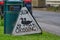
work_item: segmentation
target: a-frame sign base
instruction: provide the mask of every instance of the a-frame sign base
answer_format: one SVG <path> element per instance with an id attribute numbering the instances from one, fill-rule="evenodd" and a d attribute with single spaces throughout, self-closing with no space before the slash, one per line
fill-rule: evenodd
<path id="1" fill-rule="evenodd" d="M 27 9 L 26 7 L 23 7 L 20 12 L 15 26 L 12 33 L 14 35 L 19 35 L 32 34 L 37 33 L 41 33 L 41 29 L 37 22 L 36 22 L 34 18 Z"/>

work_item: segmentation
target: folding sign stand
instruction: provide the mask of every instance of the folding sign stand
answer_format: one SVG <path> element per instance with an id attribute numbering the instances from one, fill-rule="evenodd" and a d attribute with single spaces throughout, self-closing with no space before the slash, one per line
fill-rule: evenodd
<path id="1" fill-rule="evenodd" d="M 42 32 L 40 27 L 34 18 L 27 9 L 26 7 L 23 7 L 20 12 L 15 26 L 12 33 L 14 35 L 23 35 L 28 34 L 41 33 Z"/>

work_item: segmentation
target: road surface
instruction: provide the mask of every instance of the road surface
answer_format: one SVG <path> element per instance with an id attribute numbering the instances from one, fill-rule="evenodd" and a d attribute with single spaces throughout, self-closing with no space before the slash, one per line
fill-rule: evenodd
<path id="1" fill-rule="evenodd" d="M 41 27 L 42 29 L 48 32 L 55 34 L 60 35 L 60 13 L 54 12 L 42 11 L 37 10 L 33 10 L 33 16 L 34 16 Z"/>

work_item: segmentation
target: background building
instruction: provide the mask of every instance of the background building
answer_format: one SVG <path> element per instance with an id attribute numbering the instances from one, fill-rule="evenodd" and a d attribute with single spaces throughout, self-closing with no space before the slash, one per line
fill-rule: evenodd
<path id="1" fill-rule="evenodd" d="M 46 0 L 46 5 L 48 5 L 56 7 L 60 5 L 60 0 Z"/>
<path id="2" fill-rule="evenodd" d="M 45 5 L 45 0 L 32 0 L 32 6 L 35 7 L 44 7 Z"/>

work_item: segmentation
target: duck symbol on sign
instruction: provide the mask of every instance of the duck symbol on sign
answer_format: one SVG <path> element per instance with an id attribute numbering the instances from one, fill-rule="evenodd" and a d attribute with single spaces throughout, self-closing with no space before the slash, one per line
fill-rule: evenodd
<path id="1" fill-rule="evenodd" d="M 27 22 L 26 18 L 21 18 L 21 23 L 24 25 L 29 25 L 29 24 L 33 22 L 28 20 Z"/>

